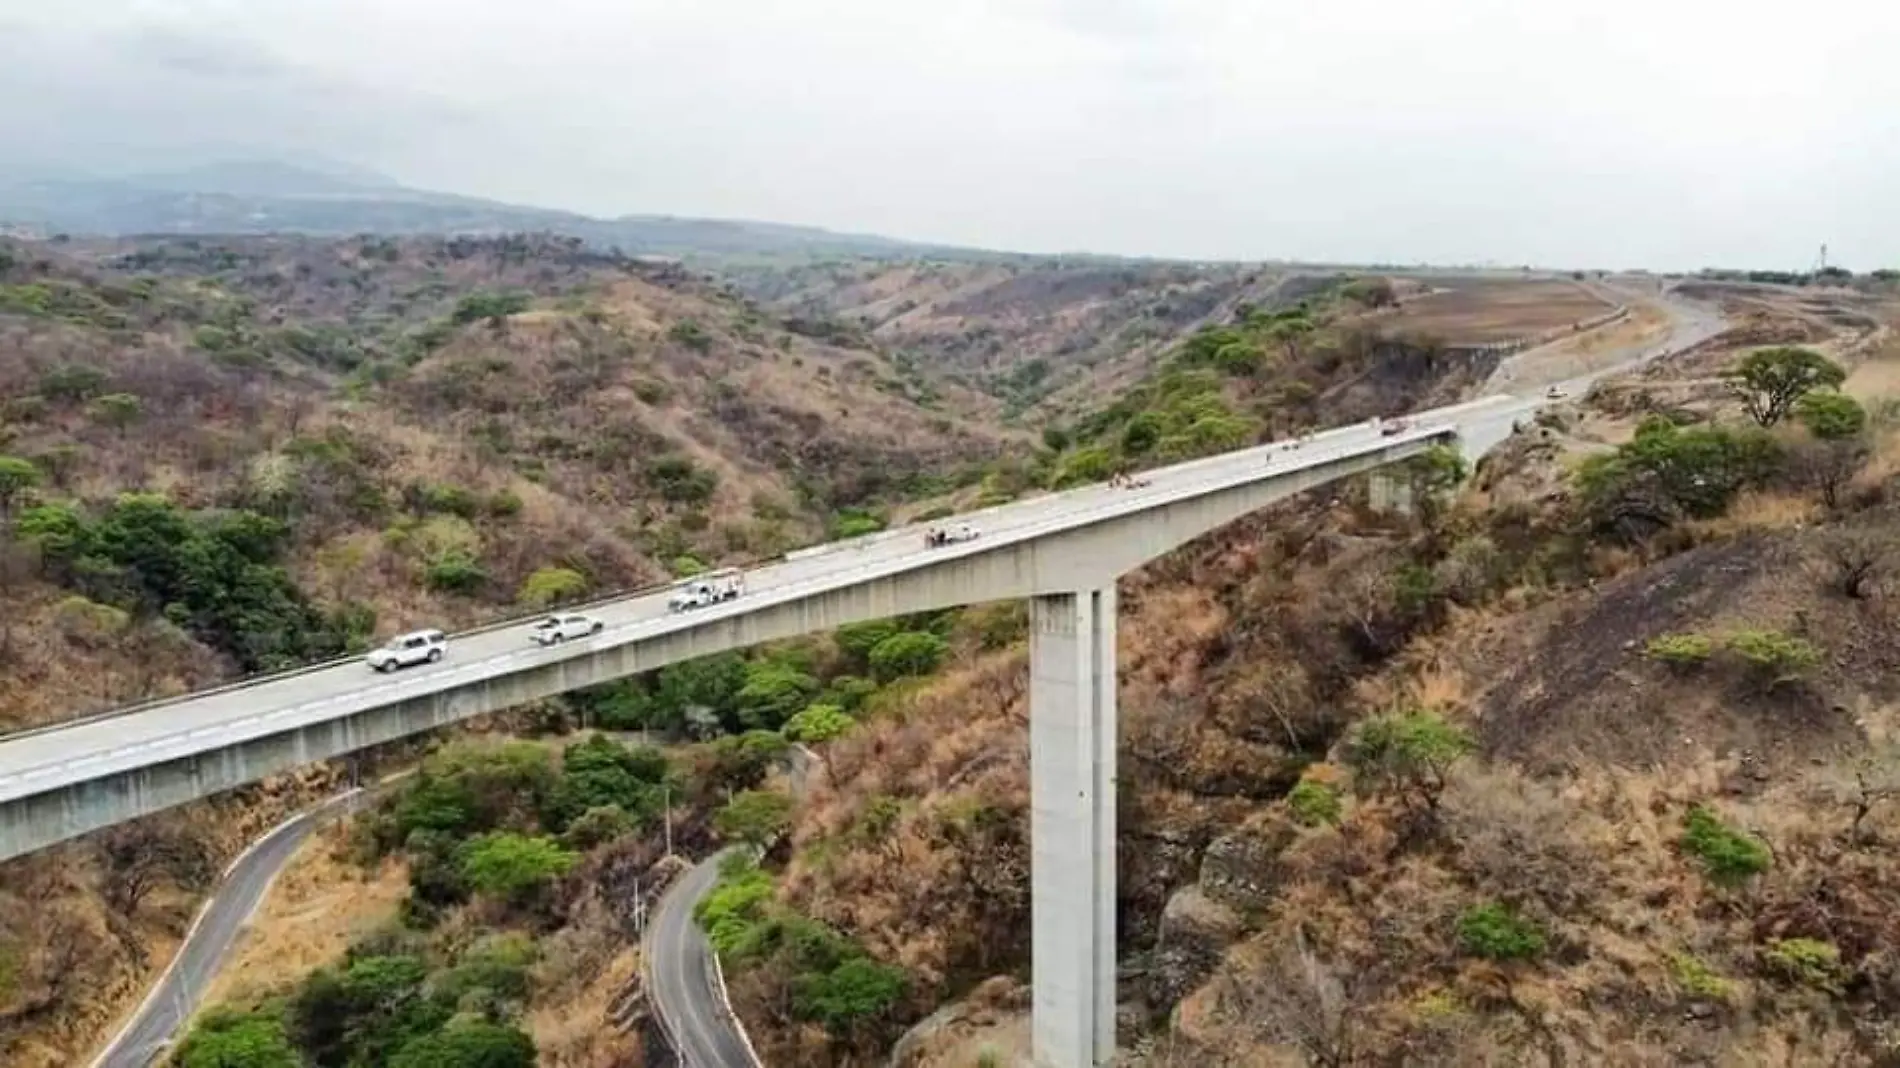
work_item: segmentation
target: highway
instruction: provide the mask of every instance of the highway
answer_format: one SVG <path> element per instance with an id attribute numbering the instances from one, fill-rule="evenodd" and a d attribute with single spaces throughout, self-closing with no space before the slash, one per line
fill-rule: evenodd
<path id="1" fill-rule="evenodd" d="M 720 862 L 740 847 L 731 847 L 699 863 L 667 889 L 644 936 L 651 1000 L 677 1047 L 682 1068 L 743 1068 L 759 1063 L 735 1025 L 721 983 L 715 979 L 712 948 L 692 915 L 695 904 L 716 884 Z"/>
<path id="2" fill-rule="evenodd" d="M 921 524 L 869 539 L 865 544 L 790 558 L 747 571 L 746 595 L 733 602 L 676 615 L 667 611 L 667 587 L 592 607 L 607 629 L 593 637 L 544 648 L 530 643 L 526 626 L 539 616 L 453 638 L 443 661 L 382 676 L 359 659 L 181 698 L 121 714 L 108 714 L 21 732 L 0 739 L 0 802 L 133 768 L 147 766 L 403 699 L 468 684 L 477 679 L 584 655 L 592 648 L 638 640 L 744 612 L 757 597 L 794 586 L 814 590 L 852 585 L 860 572 L 906 570 L 971 547 L 924 548 Z M 1202 487 L 1211 491 L 1239 477 L 1292 471 L 1448 430 L 1503 427 L 1539 406 L 1540 401 L 1499 399 L 1413 415 L 1408 433 L 1388 440 L 1369 422 L 1314 435 L 1295 448 L 1276 443 L 1145 472 L 1145 485 L 1131 490 L 1098 484 L 1029 499 L 973 514 L 985 545 L 1005 538 L 1022 539 L 1144 509 Z"/>
<path id="3" fill-rule="evenodd" d="M 570 658 L 744 613 L 762 595 L 849 586 L 879 573 L 907 570 L 971 548 L 925 549 L 920 525 L 833 546 L 798 552 L 746 572 L 746 595 L 733 602 L 673 616 L 667 609 L 668 587 L 637 593 L 589 607 L 607 626 L 597 636 L 544 648 L 531 644 L 526 633 L 533 616 L 454 637 L 442 662 L 381 676 L 358 659 L 270 677 L 128 710 L 15 733 L 0 739 L 0 803 L 220 748 L 407 699 Z M 1031 538 L 1164 504 L 1169 500 L 1270 473 L 1285 473 L 1452 429 L 1483 449 L 1508 435 L 1512 424 L 1547 404 L 1540 390 L 1528 396 L 1499 396 L 1411 415 L 1407 433 L 1388 439 L 1370 422 L 1321 432 L 1296 443 L 1278 442 L 1144 472 L 1144 484 L 1133 489 L 1097 484 L 1021 500 L 961 517 L 977 523 L 983 544 Z M 1678 331 L 1674 343 L 1702 328 L 1699 322 Z M 1565 384 L 1580 389 L 1604 371 Z"/>
<path id="4" fill-rule="evenodd" d="M 145 1068 L 160 1056 L 194 1012 L 233 944 L 285 865 L 317 826 L 365 796 L 361 790 L 349 790 L 289 819 L 257 840 L 231 864 L 213 895 L 202 908 L 166 970 L 161 975 L 133 1015 L 94 1061 L 91 1068 Z"/>

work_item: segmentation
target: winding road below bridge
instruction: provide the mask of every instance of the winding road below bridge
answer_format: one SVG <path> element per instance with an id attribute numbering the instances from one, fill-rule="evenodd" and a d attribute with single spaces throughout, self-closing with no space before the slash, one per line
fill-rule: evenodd
<path id="1" fill-rule="evenodd" d="M 320 823 L 355 806 L 367 793 L 354 788 L 290 818 L 255 841 L 229 867 L 214 894 L 201 909 L 170 963 L 124 1026 L 91 1063 L 91 1068 L 147 1068 L 172 1044 L 178 1031 L 189 1021 L 236 940 L 284 867 Z"/>

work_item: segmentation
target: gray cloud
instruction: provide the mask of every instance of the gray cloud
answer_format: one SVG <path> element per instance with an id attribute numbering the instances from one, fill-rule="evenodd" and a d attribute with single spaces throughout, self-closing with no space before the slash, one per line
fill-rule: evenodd
<path id="1" fill-rule="evenodd" d="M 1821 240 L 1863 267 L 1900 260 L 1900 219 L 1883 207 L 1900 169 L 1892 101 L 1900 98 L 1900 8 L 1857 5 L 1851 34 L 1760 0 L 1711 5 L 1622 0 L 1556 6 L 1497 0 L 1424 5 L 1393 0 L 977 0 L 948 4 L 909 0 L 536 0 L 299 0 L 95 0 L 15 14 L 0 35 L 0 93 L 34 104 L 0 116 L 0 138 L 101 161 L 251 150 L 348 158 L 423 185 L 604 213 L 647 211 L 773 219 L 1030 250 L 1078 249 L 1203 257 L 1322 257 L 1672 266 L 1806 263 Z"/>

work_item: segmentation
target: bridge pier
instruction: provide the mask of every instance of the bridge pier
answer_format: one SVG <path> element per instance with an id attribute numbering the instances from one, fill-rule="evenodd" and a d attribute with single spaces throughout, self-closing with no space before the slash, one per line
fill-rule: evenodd
<path id="1" fill-rule="evenodd" d="M 1368 477 L 1368 506 L 1374 512 L 1381 514 L 1411 515 L 1417 510 L 1411 483 L 1403 478 L 1383 471 L 1375 471 Z"/>
<path id="2" fill-rule="evenodd" d="M 1116 962 L 1116 665 L 1116 590 L 1112 580 L 1100 588 L 1033 597 L 1031 604 L 1030 687 L 1033 1054 L 1037 1068 L 1100 1068 L 1111 1063 L 1115 1050 Z"/>

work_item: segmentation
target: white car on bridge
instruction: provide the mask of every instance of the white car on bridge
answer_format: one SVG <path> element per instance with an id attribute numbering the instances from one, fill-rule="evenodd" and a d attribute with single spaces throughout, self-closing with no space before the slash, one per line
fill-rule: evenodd
<path id="1" fill-rule="evenodd" d="M 585 638 L 600 633 L 604 628 L 604 622 L 582 613 L 568 613 L 550 616 L 536 623 L 530 631 L 530 639 L 543 646 L 550 646 L 570 639 Z"/>
<path id="2" fill-rule="evenodd" d="M 440 662 L 446 653 L 447 635 L 439 629 L 427 629 L 396 636 L 384 645 L 369 652 L 365 658 L 367 664 L 376 671 L 386 673 L 418 664 Z"/>

